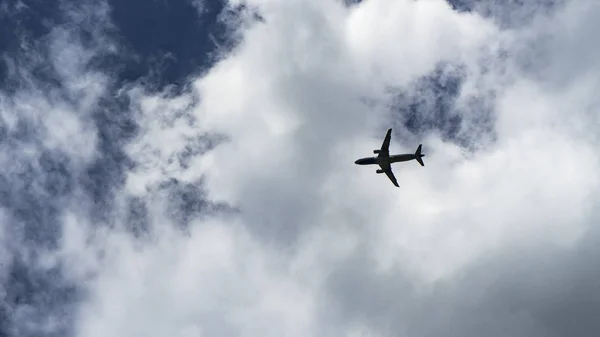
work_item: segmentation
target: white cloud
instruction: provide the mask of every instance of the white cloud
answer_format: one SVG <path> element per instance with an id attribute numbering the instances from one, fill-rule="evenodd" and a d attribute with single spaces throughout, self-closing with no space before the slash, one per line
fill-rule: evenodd
<path id="1" fill-rule="evenodd" d="M 592 35 L 594 21 L 572 19 L 578 13 L 595 13 L 600 7 L 575 1 L 557 9 L 556 15 L 509 31 L 476 14 L 454 12 L 444 1 L 372 0 L 347 9 L 340 1 L 247 1 L 259 8 L 266 21 L 243 29 L 244 42 L 204 76 L 193 81 L 192 92 L 176 97 L 167 93 L 151 94 L 139 87 L 127 88 L 141 131 L 125 150 L 137 162 L 117 200 L 140 196 L 148 208 L 151 234 L 142 240 L 123 232 L 127 220 L 118 209 L 114 229 L 96 231 L 84 208 L 64 218 L 63 246 L 57 256 L 70 262 L 70 276 L 85 282 L 89 295 L 81 305 L 77 323 L 77 335 L 211 336 L 216 335 L 272 336 L 366 335 L 370 336 L 501 335 L 506 327 L 515 336 L 543 336 L 555 331 L 547 306 L 560 304 L 543 302 L 555 294 L 569 299 L 578 295 L 545 280 L 558 280 L 572 286 L 588 282 L 590 275 L 564 261 L 598 257 L 584 236 L 591 233 L 598 198 L 597 115 L 597 80 L 586 75 L 598 68 L 595 59 L 583 57 L 573 66 L 568 61 L 591 48 L 588 40 L 570 41 L 568 31 Z M 458 145 L 443 141 L 435 130 L 423 134 L 425 168 L 411 162 L 393 166 L 401 186 L 398 190 L 372 167 L 358 167 L 352 162 L 379 147 L 390 120 L 385 89 L 391 85 L 409 90 L 412 82 L 447 61 L 466 67 L 465 96 L 496 96 L 487 103 L 493 107 L 495 141 L 467 158 Z M 240 213 L 193 220 L 186 234 L 176 229 L 165 193 L 159 186 L 171 178 L 193 183 L 203 177 L 209 198 L 238 206 Z M 64 112 L 42 122 L 49 131 L 46 142 L 74 156 L 92 157 L 95 139 L 86 127 L 87 115 L 74 113 L 73 108 L 28 98 L 37 107 Z M 87 77 L 83 66 L 96 51 L 75 47 L 54 49 L 74 93 L 84 90 L 79 102 L 85 107 L 93 105 L 108 83 L 105 76 Z M 186 168 L 177 160 L 192 138 L 208 133 L 226 133 L 230 138 L 213 151 L 193 159 Z M 419 143 L 408 143 L 404 128 L 394 127 L 392 152 L 413 152 Z M 523 59 L 539 54 L 552 56 L 540 67 L 525 67 Z M 476 121 L 477 111 L 464 109 L 466 137 Z M 537 37 L 550 35 L 549 42 L 532 43 Z M 507 58 L 496 58 L 499 48 L 509 51 Z M 362 103 L 365 97 L 378 103 L 372 108 Z M 546 29 L 551 22 L 561 23 L 549 34 Z M 70 122 L 57 131 L 56 119 Z M 554 270 L 548 263 L 555 260 L 563 270 Z M 579 325 L 594 327 L 590 320 Z"/>

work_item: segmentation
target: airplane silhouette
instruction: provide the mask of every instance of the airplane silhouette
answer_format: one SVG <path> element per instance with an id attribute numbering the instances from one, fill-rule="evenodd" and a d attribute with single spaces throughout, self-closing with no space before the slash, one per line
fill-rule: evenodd
<path id="1" fill-rule="evenodd" d="M 391 168 L 391 163 L 409 161 L 414 159 L 422 166 L 424 166 L 422 159 L 425 155 L 421 153 L 422 145 L 420 143 L 414 154 L 407 154 L 389 155 L 389 148 L 392 128 L 388 129 L 388 130 L 382 145 L 381 149 L 372 151 L 379 156 L 375 157 L 367 157 L 356 160 L 354 164 L 361 165 L 378 165 L 382 168 L 375 170 L 377 174 L 385 173 L 395 186 L 399 188 L 399 186 Z"/>

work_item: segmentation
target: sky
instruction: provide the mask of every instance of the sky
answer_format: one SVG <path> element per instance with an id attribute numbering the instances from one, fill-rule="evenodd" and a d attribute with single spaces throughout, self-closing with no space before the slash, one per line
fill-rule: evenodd
<path id="1" fill-rule="evenodd" d="M 600 2 L 591 0 L 482 1 L 470 0 L 278 0 L 68 1 L 6 0 L 0 3 L 0 178 L 0 337 L 27 336 L 203 336 L 404 336 L 419 337 L 522 336 L 526 337 L 593 336 L 600 334 L 600 227 L 599 131 L 600 45 L 593 43 L 600 27 Z M 412 153 L 423 143 L 424 168 L 413 161 L 393 165 L 400 189 L 372 166 L 357 166 L 353 162 L 379 148 L 388 127 L 393 129 L 390 153 Z"/>

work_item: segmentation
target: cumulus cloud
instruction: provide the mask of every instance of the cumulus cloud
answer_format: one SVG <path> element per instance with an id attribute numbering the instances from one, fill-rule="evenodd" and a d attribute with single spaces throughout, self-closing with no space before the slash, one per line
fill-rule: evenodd
<path id="1" fill-rule="evenodd" d="M 138 82 L 114 87 L 107 69 L 89 66 L 92 61 L 120 50 L 106 5 L 99 19 L 89 20 L 93 12 L 67 10 L 71 19 L 90 27 L 110 27 L 110 31 L 96 29 L 94 46 L 73 38 L 72 29 L 56 28 L 48 38 L 48 53 L 62 90 L 41 87 L 32 70 L 9 62 L 11 75 L 22 74 L 26 85 L 2 94 L 2 116 L 11 142 L 2 149 L 3 163 L 38 161 L 31 176 L 44 188 L 11 184 L 9 198 L 26 200 L 46 195 L 42 205 L 51 205 L 57 245 L 43 252 L 40 266 L 61 266 L 61 279 L 76 286 L 80 295 L 69 302 L 72 318 L 64 323 L 77 336 L 133 335 L 356 336 L 533 336 L 594 335 L 600 328 L 594 319 L 600 311 L 597 284 L 598 231 L 595 227 L 598 198 L 597 79 L 592 76 L 597 66 L 589 40 L 600 5 L 573 1 L 547 7 L 545 3 L 509 8 L 516 18 L 539 5 L 545 9 L 530 21 L 508 26 L 481 11 L 460 12 L 444 1 L 371 0 L 348 6 L 342 1 L 256 0 L 229 2 L 230 7 L 254 13 L 231 21 L 236 43 L 212 68 L 187 83 L 184 90 L 154 90 Z M 397 189 L 373 167 L 359 167 L 352 163 L 380 146 L 386 129 L 394 126 L 391 152 L 413 152 L 419 143 L 424 145 L 425 168 L 411 162 L 393 166 L 401 187 Z M 54 192 L 41 183 L 53 176 L 43 169 L 43 150 L 62 155 L 70 175 L 85 175 L 85 179 L 65 179 L 73 186 L 54 204 L 47 200 Z M 1 240 L 7 240 L 18 218 L 10 213 L 19 205 L 3 202 Z M 17 138 L 19 124 L 35 130 L 36 137 Z M 123 137 L 118 120 L 135 130 Z M 106 109 L 117 109 L 122 117 L 109 115 Z M 2 179 L 17 175 L 16 165 Z M 39 56 L 26 65 L 42 62 Z"/>

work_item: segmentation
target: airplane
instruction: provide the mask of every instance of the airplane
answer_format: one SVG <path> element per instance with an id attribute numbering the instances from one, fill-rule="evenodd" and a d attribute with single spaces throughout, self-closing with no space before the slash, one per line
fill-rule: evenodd
<path id="1" fill-rule="evenodd" d="M 395 186 L 399 188 L 399 186 L 391 168 L 391 163 L 409 161 L 414 159 L 422 166 L 424 166 L 422 159 L 425 155 L 421 153 L 422 144 L 419 144 L 414 154 L 399 154 L 390 156 L 389 149 L 392 128 L 387 131 L 384 141 L 380 149 L 372 151 L 379 156 L 375 157 L 367 157 L 356 160 L 354 164 L 361 165 L 378 165 L 382 168 L 375 170 L 377 174 L 385 173 Z"/>

